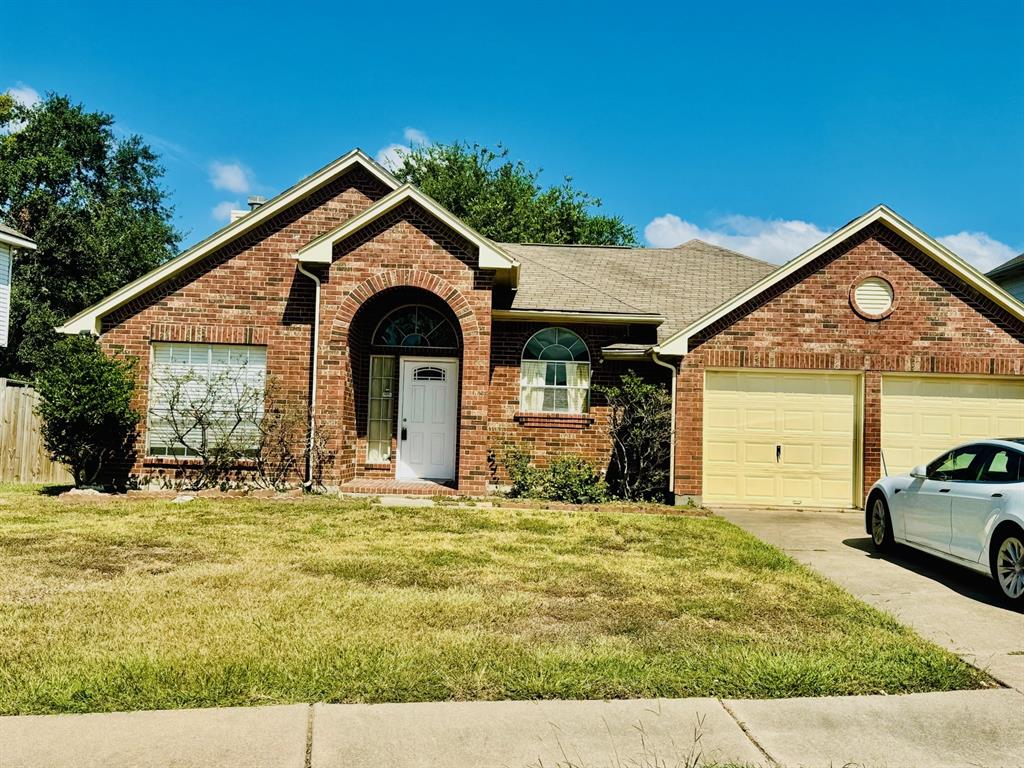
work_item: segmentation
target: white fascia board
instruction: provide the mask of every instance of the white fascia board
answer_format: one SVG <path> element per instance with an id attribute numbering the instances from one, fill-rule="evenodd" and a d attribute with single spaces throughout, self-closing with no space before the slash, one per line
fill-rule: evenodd
<path id="1" fill-rule="evenodd" d="M 342 225 L 312 241 L 297 252 L 295 258 L 304 263 L 317 264 L 332 264 L 334 245 L 357 232 L 409 200 L 414 201 L 436 218 L 479 248 L 478 266 L 483 269 L 514 270 L 518 267 L 518 262 L 493 243 L 460 220 L 431 198 L 409 183 L 400 187 Z"/>
<path id="2" fill-rule="evenodd" d="M 504 321 L 539 322 L 587 323 L 606 324 L 629 324 L 660 325 L 666 320 L 663 316 L 655 314 L 639 314 L 575 311 L 546 310 L 508 309 L 494 309 L 491 314 L 493 320 Z"/>
<path id="3" fill-rule="evenodd" d="M 401 185 L 393 176 L 359 149 L 355 149 L 316 172 L 244 216 L 222 228 L 208 238 L 79 313 L 62 325 L 56 328 L 58 332 L 72 335 L 84 332 L 99 334 L 103 317 L 189 267 L 203 258 L 327 185 L 356 165 L 360 165 L 392 190 Z"/>
<path id="4" fill-rule="evenodd" d="M 672 336 L 656 348 L 658 355 L 683 356 L 689 353 L 689 341 L 694 335 L 748 302 L 867 226 L 876 222 L 880 222 L 1018 319 L 1024 321 L 1024 305 L 982 273 L 944 246 L 884 205 L 879 205 L 841 228 L 747 289 L 709 312 Z"/>
<path id="5" fill-rule="evenodd" d="M 22 250 L 36 250 L 36 243 L 29 238 L 0 230 L 0 242 L 8 245 L 14 248 Z"/>

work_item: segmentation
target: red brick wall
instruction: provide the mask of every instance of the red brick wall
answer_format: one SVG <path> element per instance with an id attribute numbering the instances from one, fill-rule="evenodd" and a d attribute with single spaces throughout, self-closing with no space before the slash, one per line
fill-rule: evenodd
<path id="1" fill-rule="evenodd" d="M 357 168 L 172 279 L 104 318 L 101 342 L 106 349 L 138 358 L 139 391 L 136 406 L 141 413 L 146 414 L 146 392 L 149 376 L 149 345 L 154 340 L 258 344 L 267 346 L 268 374 L 276 383 L 282 396 L 307 404 L 313 299 L 312 281 L 297 273 L 292 254 L 312 239 L 342 224 L 391 190 L 364 170 Z M 145 422 L 144 418 L 136 448 L 137 458 L 131 471 L 138 476 L 151 477 L 170 470 L 172 463 L 145 460 Z"/>
<path id="2" fill-rule="evenodd" d="M 882 225 L 874 225 L 828 252 L 749 305 L 731 314 L 691 341 L 691 353 L 684 358 L 678 379 L 676 472 L 675 489 L 678 495 L 700 497 L 702 490 L 703 369 L 730 367 L 845 370 L 865 373 L 864 491 L 880 476 L 880 389 L 882 372 L 909 372 L 995 375 L 1024 375 L 1024 325 L 945 271 L 928 258 Z M 850 305 L 850 288 L 867 274 L 880 274 L 893 284 L 897 306 L 885 320 L 873 321 L 860 317 Z"/>
<path id="3" fill-rule="evenodd" d="M 366 342 L 352 333 L 364 335 L 394 305 L 385 298 L 392 290 L 420 289 L 446 305 L 457 322 L 462 339 L 457 457 L 456 470 L 459 490 L 465 493 L 483 493 L 487 480 L 487 387 L 491 340 L 491 275 L 476 269 L 478 255 L 474 246 L 409 202 L 334 247 L 334 261 L 323 280 L 320 369 L 317 410 L 319 422 L 334 435 L 332 445 L 338 455 L 336 479 L 342 481 L 380 474 L 378 469 L 365 465 L 365 425 L 357 416 L 355 389 L 368 386 L 349 348 Z"/>
<path id="4" fill-rule="evenodd" d="M 520 364 L 524 346 L 532 335 L 550 324 L 501 321 L 496 323 L 492 342 L 489 403 L 489 437 L 492 455 L 491 465 L 492 481 L 504 482 L 508 479 L 501 464 L 502 447 L 508 443 L 523 444 L 530 449 L 541 466 L 553 457 L 565 453 L 576 453 L 606 470 L 611 454 L 611 447 L 607 432 L 607 407 L 603 397 L 592 389 L 589 413 L 582 415 L 558 414 L 525 414 L 520 411 Z M 651 380 L 667 383 L 669 372 L 648 362 L 602 362 L 600 355 L 601 348 L 613 343 L 626 341 L 627 327 L 620 325 L 585 324 L 558 324 L 578 334 L 586 344 L 590 353 L 592 369 L 592 385 L 610 386 L 619 383 L 621 375 L 631 369 Z"/>

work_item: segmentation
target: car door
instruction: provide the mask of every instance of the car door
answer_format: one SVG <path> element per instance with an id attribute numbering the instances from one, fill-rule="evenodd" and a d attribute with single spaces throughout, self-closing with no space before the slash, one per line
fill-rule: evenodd
<path id="1" fill-rule="evenodd" d="M 978 479 L 987 449 L 983 444 L 977 444 L 955 449 L 933 461 L 927 466 L 926 479 L 916 479 L 900 496 L 905 494 L 904 505 L 906 538 L 910 541 L 944 553 L 949 553 L 952 539 L 952 492 L 956 482 Z"/>
<path id="2" fill-rule="evenodd" d="M 948 552 L 951 530 L 951 502 L 949 494 L 951 490 L 950 478 L 955 462 L 955 456 L 953 451 L 941 456 L 929 464 L 924 478 L 914 478 L 909 486 L 894 498 L 894 503 L 902 506 L 905 535 L 908 541 L 944 552 Z"/>
<path id="3" fill-rule="evenodd" d="M 952 530 L 950 553 L 965 559 L 977 562 L 982 554 L 990 521 L 1002 507 L 1007 485 L 1016 481 L 1020 475 L 1021 465 L 1021 454 L 1014 449 L 1000 446 L 989 446 L 981 458 L 980 471 L 975 479 L 953 480 L 950 496 L 952 500 Z"/>

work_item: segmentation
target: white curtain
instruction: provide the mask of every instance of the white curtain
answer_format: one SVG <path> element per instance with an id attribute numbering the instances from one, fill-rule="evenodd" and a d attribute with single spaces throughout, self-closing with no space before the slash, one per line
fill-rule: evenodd
<path id="1" fill-rule="evenodd" d="M 545 376 L 547 363 L 543 361 L 529 361 L 523 360 L 521 366 L 521 410 L 525 412 L 540 412 L 544 410 L 544 394 Z"/>
<path id="2" fill-rule="evenodd" d="M 582 413 L 586 411 L 590 369 L 589 363 L 566 363 L 566 381 L 569 388 L 568 397 L 568 410 L 573 413 Z"/>

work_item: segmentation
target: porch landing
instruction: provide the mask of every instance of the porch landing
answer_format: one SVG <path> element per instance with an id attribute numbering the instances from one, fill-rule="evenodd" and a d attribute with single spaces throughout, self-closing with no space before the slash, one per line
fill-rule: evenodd
<path id="1" fill-rule="evenodd" d="M 455 496 L 459 493 L 451 484 L 439 481 L 421 480 L 400 480 L 391 478 L 381 479 L 360 479 L 349 481 L 340 485 L 337 490 L 343 494 L 405 495 L 428 496 L 440 495 L 445 496 Z"/>

